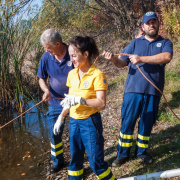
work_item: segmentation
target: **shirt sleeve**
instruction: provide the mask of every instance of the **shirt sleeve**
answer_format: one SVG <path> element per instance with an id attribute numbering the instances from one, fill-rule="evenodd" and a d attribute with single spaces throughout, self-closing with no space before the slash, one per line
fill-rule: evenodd
<path id="1" fill-rule="evenodd" d="M 66 86 L 71 87 L 71 82 L 70 84 L 71 75 L 69 71 L 67 79 Z"/>
<path id="2" fill-rule="evenodd" d="M 121 54 L 124 53 L 127 47 L 127 45 L 121 52 Z M 119 55 L 118 58 L 121 58 L 122 55 Z"/>
<path id="3" fill-rule="evenodd" d="M 135 40 L 132 40 L 128 46 L 127 45 L 123 53 L 128 54 L 133 54 L 134 48 L 134 46 L 135 42 L 134 44 Z M 129 56 L 123 55 L 122 54 L 121 59 L 122 59 L 128 63 L 129 65 L 130 59 L 129 61 Z"/>
<path id="4" fill-rule="evenodd" d="M 104 73 L 101 73 L 97 75 L 94 81 L 94 89 L 95 91 L 102 90 L 107 90 L 108 88 L 108 84 L 106 76 L 105 77 Z"/>
<path id="5" fill-rule="evenodd" d="M 162 52 L 168 52 L 173 55 L 173 46 L 172 42 L 168 39 L 167 39 L 162 50 Z"/>
<path id="6" fill-rule="evenodd" d="M 46 79 L 48 76 L 46 63 L 47 59 L 47 58 L 48 57 L 43 54 L 41 58 L 41 60 L 38 68 L 37 75 L 39 78 Z"/>

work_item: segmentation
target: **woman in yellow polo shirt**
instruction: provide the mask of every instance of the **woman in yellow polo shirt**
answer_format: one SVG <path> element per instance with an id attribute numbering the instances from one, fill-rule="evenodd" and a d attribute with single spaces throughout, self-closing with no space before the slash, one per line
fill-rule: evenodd
<path id="1" fill-rule="evenodd" d="M 89 160 L 90 166 L 94 173 L 97 175 L 98 179 L 109 180 L 113 180 L 115 179 L 112 173 L 107 164 L 104 160 L 104 139 L 102 133 L 103 131 L 100 110 L 105 109 L 106 101 L 106 91 L 108 87 L 107 80 L 103 72 L 102 72 L 90 61 L 99 55 L 99 52 L 95 43 L 92 37 L 87 36 L 85 37 L 77 36 L 70 40 L 69 51 L 71 61 L 74 65 L 75 69 L 74 69 L 69 72 L 66 85 L 69 87 L 69 93 L 66 97 L 61 103 L 64 109 L 60 115 L 54 127 L 54 133 L 58 134 L 60 130 L 61 123 L 63 119 L 70 109 L 69 133 L 70 141 L 70 148 L 71 160 L 68 169 L 68 180 L 83 180 L 83 170 L 84 154 L 86 149 Z"/>

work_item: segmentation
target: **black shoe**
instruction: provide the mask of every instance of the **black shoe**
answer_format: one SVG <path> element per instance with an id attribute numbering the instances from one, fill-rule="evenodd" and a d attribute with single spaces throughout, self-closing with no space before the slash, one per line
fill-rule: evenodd
<path id="1" fill-rule="evenodd" d="M 118 167 L 123 164 L 130 159 L 129 158 L 129 157 L 121 159 L 117 158 L 115 159 L 112 164 L 112 167 Z"/>
<path id="2" fill-rule="evenodd" d="M 50 173 L 55 173 L 61 170 L 64 164 L 59 164 L 61 165 L 52 165 L 50 169 Z"/>
<path id="3" fill-rule="evenodd" d="M 152 163 L 152 158 L 146 155 L 139 155 L 138 158 L 141 159 L 143 163 L 148 164 Z"/>

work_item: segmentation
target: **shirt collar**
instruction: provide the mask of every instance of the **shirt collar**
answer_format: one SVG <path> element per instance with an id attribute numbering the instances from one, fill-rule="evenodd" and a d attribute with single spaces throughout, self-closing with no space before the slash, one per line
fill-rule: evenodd
<path id="1" fill-rule="evenodd" d="M 66 53 L 62 60 L 62 61 L 66 61 L 68 59 L 69 61 L 70 57 L 69 59 L 68 45 L 67 45 L 64 43 L 62 44 L 66 46 Z"/>
<path id="2" fill-rule="evenodd" d="M 163 39 L 162 38 L 159 34 L 158 37 L 152 41 L 151 42 L 146 39 L 145 36 L 146 35 L 144 35 L 140 37 L 141 39 L 146 40 L 151 43 L 152 42 L 159 40 Z"/>
<path id="3" fill-rule="evenodd" d="M 61 64 L 62 64 L 68 60 L 69 58 L 70 60 L 68 50 L 68 45 L 65 44 L 65 43 L 61 43 L 66 46 L 66 53 L 61 62 L 61 63 L 53 56 L 49 54 L 51 53 L 48 54 L 51 56 L 51 60 L 52 60 L 56 63 Z"/>
<path id="4" fill-rule="evenodd" d="M 86 74 L 87 75 L 92 75 L 93 74 L 95 69 L 96 69 L 96 67 L 93 63 Z M 78 68 L 75 68 L 74 74 L 78 73 Z"/>

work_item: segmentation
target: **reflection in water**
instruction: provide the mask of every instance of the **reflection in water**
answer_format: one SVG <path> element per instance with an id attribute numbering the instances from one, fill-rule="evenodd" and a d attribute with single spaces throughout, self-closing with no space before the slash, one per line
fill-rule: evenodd
<path id="1" fill-rule="evenodd" d="M 0 180 L 11 180 L 30 179 L 37 180 L 44 179 L 41 173 L 42 169 L 42 164 L 49 154 L 45 153 L 50 149 L 49 140 L 49 136 L 48 125 L 46 121 L 46 114 L 39 111 L 40 108 L 35 107 L 27 113 L 22 117 L 16 120 L 3 128 L 0 132 Z M 0 115 L 1 119 L 0 121 L 1 125 L 6 123 L 16 117 L 17 117 L 17 114 L 11 110 L 1 110 Z M 30 103 L 28 109 L 34 105 L 33 103 Z"/>

